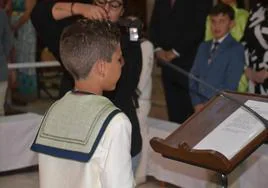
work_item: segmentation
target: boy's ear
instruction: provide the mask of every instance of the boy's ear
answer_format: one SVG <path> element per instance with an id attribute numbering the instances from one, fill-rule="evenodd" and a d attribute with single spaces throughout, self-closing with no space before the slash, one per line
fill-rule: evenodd
<path id="1" fill-rule="evenodd" d="M 97 75 L 103 78 L 104 77 L 105 77 L 107 66 L 106 67 L 106 62 L 102 61 L 103 60 L 98 60 L 95 64 L 95 70 Z"/>

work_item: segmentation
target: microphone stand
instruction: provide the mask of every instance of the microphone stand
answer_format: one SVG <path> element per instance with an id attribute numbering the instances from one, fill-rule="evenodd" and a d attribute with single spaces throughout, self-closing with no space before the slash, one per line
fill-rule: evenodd
<path id="1" fill-rule="evenodd" d="M 263 117 L 260 115 L 255 111 L 251 108 L 246 105 L 240 101 L 230 96 L 224 92 L 218 89 L 204 81 L 198 78 L 194 75 L 189 72 L 188 72 L 181 68 L 169 62 L 159 61 L 158 60 L 159 65 L 164 66 L 166 66 L 174 70 L 175 71 L 180 73 L 184 75 L 189 78 L 194 80 L 209 88 L 213 91 L 221 96 L 238 104 L 245 108 L 245 109 L 253 115 L 260 121 L 261 121 L 267 130 L 268 127 L 268 120 Z"/>

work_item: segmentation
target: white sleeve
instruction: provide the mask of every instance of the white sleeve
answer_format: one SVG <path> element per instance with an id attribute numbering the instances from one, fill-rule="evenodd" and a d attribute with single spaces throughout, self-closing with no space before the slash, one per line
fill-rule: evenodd
<path id="1" fill-rule="evenodd" d="M 101 179 L 102 187 L 107 188 L 134 188 L 135 184 L 133 176 L 131 158 L 130 152 L 131 144 L 131 124 L 129 120 L 125 114 L 119 113 L 112 119 L 105 132 L 105 143 L 108 144 L 104 147 L 108 147 L 108 153 L 104 165 L 104 169 L 101 175 Z"/>
<path id="2" fill-rule="evenodd" d="M 142 92 L 144 92 L 144 90 L 149 89 L 151 89 L 151 86 L 148 88 L 148 84 L 151 84 L 152 80 L 151 74 L 152 74 L 153 65 L 154 61 L 154 52 L 152 43 L 149 41 L 145 41 L 141 43 L 142 57 L 142 69 L 139 82 L 138 85 L 138 89 Z"/>

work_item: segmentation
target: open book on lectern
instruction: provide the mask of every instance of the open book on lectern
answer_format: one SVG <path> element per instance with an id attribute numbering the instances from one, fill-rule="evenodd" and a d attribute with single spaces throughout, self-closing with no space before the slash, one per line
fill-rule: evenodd
<path id="1" fill-rule="evenodd" d="M 162 156 L 175 160 L 202 167 L 226 174 L 230 173 L 232 170 L 244 160 L 261 145 L 268 140 L 268 130 L 265 125 L 260 119 L 259 115 L 268 120 L 268 97 L 254 94 L 231 92 L 225 92 L 225 97 L 219 94 L 208 101 L 203 109 L 199 112 L 194 114 L 190 117 L 177 129 L 165 138 L 154 138 L 149 141 L 154 151 L 162 154 Z M 241 104 L 244 104 L 256 112 L 253 113 Z M 232 98 L 236 100 L 230 100 L 229 98 Z"/>
<path id="2" fill-rule="evenodd" d="M 248 112 L 242 107 L 240 107 L 222 122 L 212 131 L 193 147 L 193 149 L 204 150 L 214 150 L 221 153 L 229 160 L 234 157 L 237 153 L 249 143 L 258 135 L 265 130 L 265 126 L 254 116 Z M 249 100 L 245 102 L 245 106 L 246 105 L 255 111 L 263 117 L 268 119 L 268 103 L 264 102 Z"/>

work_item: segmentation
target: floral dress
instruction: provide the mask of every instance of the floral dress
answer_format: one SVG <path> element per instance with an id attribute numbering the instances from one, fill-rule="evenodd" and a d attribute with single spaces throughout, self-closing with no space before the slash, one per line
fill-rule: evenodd
<path id="1" fill-rule="evenodd" d="M 251 10 L 247 26 L 244 37 L 243 42 L 245 44 L 246 66 L 256 71 L 268 70 L 268 7 L 260 3 L 259 3 Z M 257 84 L 249 81 L 249 92 L 254 93 L 266 95 L 268 94 L 268 78 L 261 84 Z"/>
<path id="2" fill-rule="evenodd" d="M 36 36 L 35 31 L 30 19 L 28 21 L 19 28 L 17 33 L 16 33 L 14 38 L 15 56 L 15 63 L 20 63 L 35 62 L 36 60 Z M 18 82 L 18 92 L 23 95 L 27 95 L 27 97 L 36 97 L 37 93 L 37 85 L 36 74 L 35 69 L 19 69 L 17 76 Z M 12 0 L 12 4 L 13 10 L 11 19 L 13 24 L 17 22 L 23 14 L 24 10 L 25 0 Z"/>

